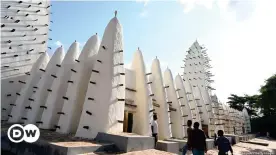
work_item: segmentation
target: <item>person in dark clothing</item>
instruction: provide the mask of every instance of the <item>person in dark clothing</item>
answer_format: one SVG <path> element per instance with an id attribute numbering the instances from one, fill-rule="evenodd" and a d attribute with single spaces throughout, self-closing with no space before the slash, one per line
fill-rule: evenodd
<path id="1" fill-rule="evenodd" d="M 200 128 L 199 130 L 199 123 L 197 122 L 194 123 L 194 128 L 191 133 L 191 146 L 193 154 L 194 155 L 204 155 L 204 151 L 206 154 L 207 150 L 206 141 L 206 137 L 204 131 L 203 132 Z"/>
<path id="2" fill-rule="evenodd" d="M 227 155 L 228 153 L 228 151 L 230 151 L 232 155 L 233 155 L 233 151 L 230 143 L 228 139 L 222 135 L 224 134 L 222 130 L 219 130 L 218 133 L 218 137 L 219 135 L 218 139 L 215 140 L 215 146 L 219 146 L 218 147 L 219 152 L 218 155 Z"/>
<path id="3" fill-rule="evenodd" d="M 151 123 L 152 137 L 154 137 L 155 141 L 155 147 L 158 140 L 158 129 L 157 116 L 155 113 L 153 116 L 153 121 Z"/>
<path id="4" fill-rule="evenodd" d="M 191 137 L 192 127 L 191 128 L 192 124 L 192 122 L 193 121 L 189 120 L 187 122 L 188 129 L 187 127 L 187 138 L 188 136 L 187 144 L 183 146 L 185 147 L 182 148 L 182 155 L 186 155 L 187 150 L 191 150 L 191 143 L 190 145 L 191 141 Z"/>

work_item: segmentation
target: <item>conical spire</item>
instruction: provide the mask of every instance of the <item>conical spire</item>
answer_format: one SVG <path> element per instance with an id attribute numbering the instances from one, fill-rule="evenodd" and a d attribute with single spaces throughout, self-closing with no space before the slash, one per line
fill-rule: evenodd
<path id="1" fill-rule="evenodd" d="M 115 17 L 117 17 L 117 10 L 115 10 Z"/>

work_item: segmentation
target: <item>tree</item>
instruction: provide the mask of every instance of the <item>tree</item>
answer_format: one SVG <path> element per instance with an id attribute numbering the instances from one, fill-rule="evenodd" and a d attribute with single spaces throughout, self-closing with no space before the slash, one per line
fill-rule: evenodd
<path id="1" fill-rule="evenodd" d="M 261 113 L 265 116 L 267 116 L 276 115 L 276 74 L 274 74 L 274 75 L 267 79 L 264 86 L 261 86 L 260 93 L 260 95 L 251 95 L 253 96 L 248 95 L 240 96 L 233 94 L 231 94 L 228 98 L 230 107 L 241 111 L 244 108 L 246 108 L 250 117 L 254 116 L 252 117 L 258 116 L 257 111 L 261 110 Z"/>
<path id="2" fill-rule="evenodd" d="M 275 74 L 269 78 L 265 81 L 265 85 L 261 87 L 260 91 L 261 95 L 260 94 L 258 105 L 261 109 L 261 112 L 266 116 L 275 115 L 276 113 L 276 74 Z"/>
<path id="3" fill-rule="evenodd" d="M 228 102 L 230 107 L 237 110 L 241 111 L 245 108 L 247 109 L 248 113 L 248 114 L 251 118 L 252 116 L 255 117 L 257 116 L 258 106 L 257 108 L 258 103 L 257 105 L 259 99 L 259 95 L 255 95 L 251 96 L 248 95 L 240 96 L 233 94 L 232 93 L 228 99 L 229 100 Z"/>
<path id="4" fill-rule="evenodd" d="M 245 95 L 244 97 L 246 101 L 245 106 L 245 107 L 247 110 L 250 117 L 255 117 L 259 116 L 257 114 L 259 108 L 258 104 L 259 106 L 258 102 L 259 104 L 259 95 L 255 95 L 249 96 L 250 95 Z"/>
<path id="5" fill-rule="evenodd" d="M 234 109 L 241 110 L 239 111 L 243 110 L 244 106 L 246 101 L 244 97 L 233 94 L 230 94 L 230 98 L 229 96 L 228 99 L 230 101 L 226 102 L 229 103 L 229 106 Z"/>

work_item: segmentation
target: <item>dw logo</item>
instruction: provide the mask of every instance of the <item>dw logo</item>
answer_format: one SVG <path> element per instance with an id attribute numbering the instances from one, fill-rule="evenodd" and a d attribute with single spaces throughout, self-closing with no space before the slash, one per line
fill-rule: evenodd
<path id="1" fill-rule="evenodd" d="M 13 124 L 8 130 L 8 134 L 7 132 L 8 137 L 12 142 L 17 143 L 22 142 L 23 140 L 29 143 L 31 143 L 35 142 L 39 139 L 40 135 L 40 131 L 38 127 L 32 124 L 29 124 L 24 127 L 22 125 L 18 124 Z"/>

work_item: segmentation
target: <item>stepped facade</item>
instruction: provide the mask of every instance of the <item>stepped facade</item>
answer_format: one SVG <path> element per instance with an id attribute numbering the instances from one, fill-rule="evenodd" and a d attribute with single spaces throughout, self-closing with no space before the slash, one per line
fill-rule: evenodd
<path id="1" fill-rule="evenodd" d="M 207 69 L 211 68 L 205 48 L 195 41 L 187 52 L 183 69 L 183 74 L 173 75 L 168 67 L 163 73 L 158 58 L 153 60 L 150 72 L 146 72 L 146 70 L 141 48 L 136 49 L 130 69 L 125 68 L 124 59 L 123 28 L 116 16 L 110 20 L 101 39 L 96 35 L 91 36 L 81 52 L 77 41 L 73 42 L 65 55 L 63 47 L 58 48 L 50 59 L 45 51 L 37 58 L 31 58 L 35 62 L 28 71 L 23 81 L 17 77 L 1 77 L 2 101 L 2 122 L 16 123 L 35 124 L 43 129 L 50 129 L 62 133 L 71 133 L 78 137 L 95 138 L 100 132 L 118 134 L 124 132 L 132 132 L 140 135 L 151 136 L 151 126 L 152 116 L 157 113 L 159 128 L 159 139 L 183 139 L 187 137 L 186 128 L 187 120 L 197 121 L 208 137 L 212 137 L 217 130 L 222 129 L 228 134 L 240 134 L 250 132 L 250 121 L 246 109 L 241 112 L 233 109 L 224 104 L 219 102 L 216 96 L 211 93 L 215 90 L 211 86 L 213 74 Z M 17 59 L 10 62 L 17 63 Z M 46 49 L 43 43 L 44 47 L 39 49 Z M 14 52 L 19 51 L 17 48 Z"/>

